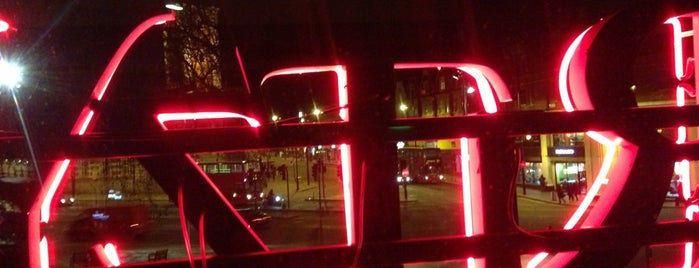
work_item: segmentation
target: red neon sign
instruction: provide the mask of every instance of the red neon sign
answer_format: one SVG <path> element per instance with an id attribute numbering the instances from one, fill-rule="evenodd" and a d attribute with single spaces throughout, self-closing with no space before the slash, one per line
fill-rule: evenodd
<path id="1" fill-rule="evenodd" d="M 29 258 L 30 267 L 48 267 L 50 258 L 46 246 L 46 237 L 40 235 L 40 223 L 48 223 L 50 219 L 52 201 L 58 187 L 61 183 L 70 164 L 70 158 L 54 163 L 45 184 L 43 185 L 35 202 L 29 212 L 28 221 L 28 230 Z M 168 21 L 172 21 L 175 19 L 174 14 L 170 13 L 152 17 L 138 25 L 127 37 L 121 45 L 106 68 L 93 90 L 91 101 L 101 101 L 112 77 L 124 56 L 134 42 L 147 30 L 153 26 Z M 71 131 L 71 135 L 82 135 L 89 129 L 92 124 L 95 113 L 88 103 L 83 109 Z"/>
<path id="2" fill-rule="evenodd" d="M 246 121 L 250 127 L 256 128 L 261 125 L 258 120 L 238 113 L 232 112 L 198 112 L 194 113 L 162 113 L 157 115 L 156 117 L 161 127 L 165 130 L 169 130 L 165 123 L 169 121 L 190 120 L 196 120 L 219 119 L 242 119 Z"/>
<path id="3" fill-rule="evenodd" d="M 604 146 L 606 151 L 602 165 L 592 185 L 576 210 L 563 227 L 566 231 L 575 228 L 588 228 L 600 226 L 608 214 L 612 206 L 616 202 L 628 176 L 630 168 L 633 164 L 638 147 L 624 140 L 617 134 L 613 132 L 608 132 L 587 131 L 586 135 Z M 587 51 L 597 34 L 604 25 L 604 21 L 585 30 L 571 43 L 562 60 L 559 75 L 559 92 L 566 111 L 589 110 L 595 109 L 590 98 L 585 78 L 586 74 Z M 547 263 L 546 267 L 553 267 L 564 265 L 572 260 L 579 252 L 566 252 L 554 255 Z M 537 267 L 549 254 L 545 252 L 541 252 L 528 262 L 527 267 Z M 590 208 L 591 202 L 599 195 L 598 200 L 594 208 Z M 587 212 L 587 219 L 582 219 Z M 601 191 L 603 185 L 605 189 Z"/>
<path id="4" fill-rule="evenodd" d="M 685 106 L 685 97 L 687 94 L 692 95 L 699 101 L 699 96 L 696 96 L 696 88 L 699 87 L 699 81 L 695 78 L 695 87 L 686 82 L 696 75 L 697 70 L 695 58 L 697 53 L 692 56 L 688 55 L 685 61 L 685 49 L 683 45 L 683 39 L 690 38 L 694 43 L 694 48 L 688 48 L 689 52 L 696 49 L 695 22 L 699 17 L 697 14 L 693 13 L 688 15 L 673 17 L 665 21 L 666 24 L 670 24 L 672 29 L 673 59 L 674 72 L 677 85 L 676 88 L 676 106 L 681 107 Z M 689 163 L 686 159 L 675 163 L 675 172 L 679 177 L 679 182 L 683 188 L 679 189 L 682 199 L 687 200 L 691 197 L 691 184 L 689 168 Z M 693 242 L 685 243 L 683 267 L 691 267 L 693 258 Z M 687 126 L 678 126 L 676 144 L 682 144 L 687 142 Z M 698 210 L 696 204 L 686 207 L 685 216 L 687 220 L 694 220 L 693 216 Z M 682 22 L 687 19 L 692 27 L 688 30 L 683 30 Z"/>
<path id="5" fill-rule="evenodd" d="M 271 72 L 264 76 L 260 83 L 261 87 L 269 78 L 286 75 L 325 72 L 335 72 L 337 81 L 336 87 L 338 99 L 339 115 L 342 121 L 349 121 L 349 116 L 347 108 L 348 101 L 347 72 L 345 66 L 341 65 L 330 65 L 326 66 L 313 66 L 295 67 L 282 69 Z M 352 192 L 351 169 L 351 153 L 350 146 L 346 144 L 341 144 L 340 149 L 342 172 L 342 177 L 345 212 L 345 225 L 347 245 L 352 245 L 357 242 L 355 236 L 356 232 L 354 222 L 355 218 L 354 213 L 354 205 Z"/>

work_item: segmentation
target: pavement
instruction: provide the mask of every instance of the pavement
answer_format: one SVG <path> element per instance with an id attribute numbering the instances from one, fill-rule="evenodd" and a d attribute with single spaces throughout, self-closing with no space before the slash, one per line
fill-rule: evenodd
<path id="1" fill-rule="evenodd" d="M 298 167 L 297 172 L 292 159 L 288 160 L 282 158 L 275 161 L 275 165 L 279 166 L 282 162 L 288 165 L 288 180 L 283 180 L 279 174 L 272 178 L 268 178 L 265 193 L 272 189 L 276 195 L 280 195 L 284 197 L 287 209 L 294 210 L 318 210 L 319 208 L 325 210 L 342 210 L 344 206 L 344 199 L 342 182 L 338 176 L 336 170 L 338 166 L 334 163 L 325 163 L 326 167 L 326 172 L 320 176 L 319 180 L 315 180 L 306 176 L 306 165 L 304 160 Z"/>
<path id="2" fill-rule="evenodd" d="M 567 195 L 563 200 L 559 200 L 553 191 L 541 191 L 539 187 L 533 186 L 526 186 L 526 189 L 521 186 L 523 185 L 517 185 L 517 197 L 542 202 L 553 204 L 557 204 L 565 206 L 578 206 L 586 195 L 580 194 L 576 200 L 570 200 Z M 673 208 L 682 207 L 682 204 L 676 204 L 674 198 L 667 198 L 664 203 L 663 208 Z"/>

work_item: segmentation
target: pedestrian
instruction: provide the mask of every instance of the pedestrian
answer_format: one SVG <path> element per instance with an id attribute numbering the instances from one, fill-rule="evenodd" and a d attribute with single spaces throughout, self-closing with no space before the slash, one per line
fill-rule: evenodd
<path id="1" fill-rule="evenodd" d="M 565 203 L 565 192 L 562 185 L 560 184 L 559 183 L 556 187 L 556 190 L 558 198 L 559 204 L 564 203 Z"/>
<path id="2" fill-rule="evenodd" d="M 280 173 L 282 180 L 287 180 L 287 168 L 286 164 L 282 164 L 277 168 L 279 173 Z"/>
<path id="3" fill-rule="evenodd" d="M 541 191 L 544 191 L 546 187 L 546 180 L 544 176 L 542 175 L 544 174 L 540 175 L 539 179 L 539 183 L 540 185 Z"/>
<path id="4" fill-rule="evenodd" d="M 570 202 L 577 201 L 576 192 L 576 183 L 572 182 L 567 182 L 566 185 L 567 185 L 566 189 L 566 193 Z"/>

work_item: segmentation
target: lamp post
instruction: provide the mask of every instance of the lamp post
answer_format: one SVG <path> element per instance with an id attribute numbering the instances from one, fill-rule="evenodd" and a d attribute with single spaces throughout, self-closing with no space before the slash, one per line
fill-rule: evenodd
<path id="1" fill-rule="evenodd" d="M 19 87 L 19 83 L 21 80 L 22 74 L 21 69 L 18 65 L 10 63 L 0 59 L 0 85 L 5 86 L 10 92 L 14 102 L 21 125 L 22 129 L 33 164 L 37 178 L 40 184 L 42 184 L 42 178 L 39 171 L 37 159 L 35 155 L 31 141 L 19 101 L 16 95 L 16 91 Z"/>

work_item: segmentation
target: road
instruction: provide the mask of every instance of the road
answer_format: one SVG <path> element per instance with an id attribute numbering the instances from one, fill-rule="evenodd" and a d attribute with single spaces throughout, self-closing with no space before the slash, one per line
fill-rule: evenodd
<path id="1" fill-rule="evenodd" d="M 272 250 L 289 249 L 312 246 L 345 244 L 344 215 L 340 200 L 330 199 L 326 205 L 322 202 L 323 211 L 318 210 L 318 202 L 314 200 L 303 201 L 296 199 L 295 209 L 285 210 L 265 210 L 273 218 L 264 226 L 252 226 L 264 243 Z M 463 218 L 461 189 L 458 185 L 448 184 L 436 184 L 432 185 L 409 185 L 406 200 L 400 191 L 401 204 L 402 234 L 404 238 L 415 238 L 437 236 L 463 235 Z M 138 262 L 147 261 L 147 254 L 160 249 L 168 249 L 168 258 L 183 258 L 187 256 L 175 207 L 171 207 L 156 219 L 156 227 L 140 239 L 117 241 L 123 262 Z M 545 198 L 535 198 L 531 194 L 517 198 L 517 208 L 520 226 L 526 230 L 541 230 L 549 228 L 562 228 L 564 221 L 572 212 L 575 207 L 571 205 L 560 205 Z M 59 208 L 60 216 L 57 221 L 43 230 L 54 238 L 57 246 L 53 247 L 55 252 L 57 267 L 69 267 L 71 254 L 89 249 L 97 241 L 72 241 L 65 231 L 72 218 L 81 210 L 77 207 Z M 655 261 L 672 262 L 668 256 L 676 257 L 675 248 L 653 248 Z M 667 208 L 661 214 L 661 220 L 677 219 L 681 209 Z M 191 227 L 189 231 L 195 255 L 199 251 L 197 232 Z M 635 264 L 645 264 L 647 260 L 644 253 L 640 252 Z M 309 195 L 315 190 L 309 189 Z"/>

